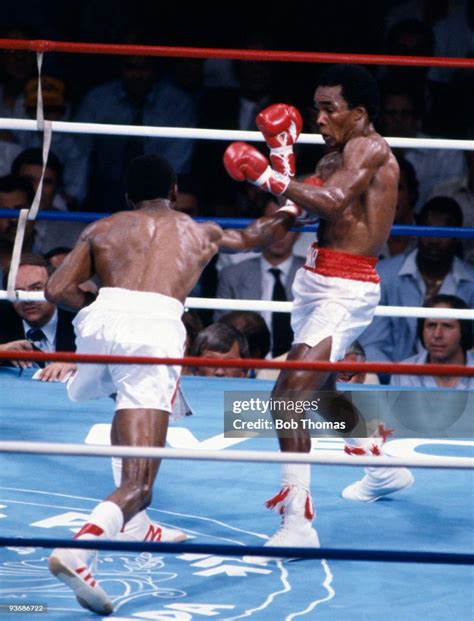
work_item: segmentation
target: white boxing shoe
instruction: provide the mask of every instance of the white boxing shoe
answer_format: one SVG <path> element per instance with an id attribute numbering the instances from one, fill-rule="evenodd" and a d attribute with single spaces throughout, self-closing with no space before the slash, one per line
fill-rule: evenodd
<path id="1" fill-rule="evenodd" d="M 414 482 L 414 478 L 411 472 L 405 468 L 365 468 L 366 475 L 360 480 L 355 482 L 344 489 L 341 494 L 343 498 L 350 500 L 367 503 L 374 502 L 386 496 L 409 488 Z"/>
<path id="2" fill-rule="evenodd" d="M 110 615 L 113 611 L 113 605 L 105 591 L 99 585 L 92 575 L 91 570 L 86 561 L 84 560 L 85 556 L 83 551 L 72 549 L 54 549 L 50 557 L 48 563 L 51 573 L 70 588 L 74 593 L 79 604 L 83 607 L 91 611 L 100 615 Z"/>
<path id="3" fill-rule="evenodd" d="M 312 526 L 312 520 L 314 516 L 311 498 L 307 490 L 296 486 L 285 486 L 275 497 L 266 502 L 266 506 L 278 512 L 283 517 L 280 527 L 276 533 L 265 542 L 264 547 L 287 547 L 291 548 L 304 547 L 312 547 L 319 548 L 320 544 L 317 532 Z M 270 561 L 291 560 L 277 557 L 244 556 L 242 561 L 250 563 L 265 564 Z"/>
<path id="4" fill-rule="evenodd" d="M 118 541 L 148 541 L 166 543 L 178 543 L 186 540 L 188 537 L 184 532 L 178 529 L 169 528 L 157 523 L 150 522 L 150 523 L 146 532 L 126 528 L 117 534 L 114 539 Z"/>

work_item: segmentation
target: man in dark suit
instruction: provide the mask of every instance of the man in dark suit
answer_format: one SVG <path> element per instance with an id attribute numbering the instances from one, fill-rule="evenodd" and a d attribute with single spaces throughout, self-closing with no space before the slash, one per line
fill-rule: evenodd
<path id="1" fill-rule="evenodd" d="M 250 299 L 284 301 L 293 299 L 291 289 L 292 284 L 297 270 L 304 265 L 304 259 L 293 255 L 293 247 L 299 234 L 290 230 L 284 238 L 265 249 L 260 256 L 248 259 L 236 264 L 223 268 L 219 276 L 216 297 L 226 299 Z M 276 357 L 288 351 L 291 347 L 293 336 L 290 324 L 290 313 L 280 313 L 262 312 L 262 316 L 266 321 L 272 337 L 272 356 Z M 273 215 L 279 207 L 276 201 L 272 200 L 267 203 L 265 210 L 265 216 Z M 225 312 L 220 311 L 215 313 L 215 318 L 219 319 Z"/>
<path id="2" fill-rule="evenodd" d="M 75 337 L 72 322 L 74 314 L 58 308 L 49 302 L 35 301 L 28 302 L 2 303 L 0 310 L 0 351 L 13 351 L 17 350 L 30 351 L 36 349 L 48 352 L 61 351 L 75 351 Z M 47 261 L 41 255 L 25 254 L 21 258 L 15 282 L 15 289 L 30 292 L 42 292 L 52 270 Z M 75 368 L 75 364 L 58 362 L 47 365 L 40 373 L 40 379 L 47 381 L 62 380 Z M 6 361 L 7 364 L 23 368 L 30 367 L 34 364 L 27 361 L 13 361 Z"/>

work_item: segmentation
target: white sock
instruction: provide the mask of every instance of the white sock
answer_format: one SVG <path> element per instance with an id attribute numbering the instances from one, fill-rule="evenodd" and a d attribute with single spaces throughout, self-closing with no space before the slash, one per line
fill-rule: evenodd
<path id="1" fill-rule="evenodd" d="M 310 464 L 282 464 L 282 486 L 291 485 L 295 485 L 303 488 L 309 492 L 311 471 Z"/>
<path id="2" fill-rule="evenodd" d="M 92 512 L 87 523 L 86 523 L 75 537 L 77 539 L 89 540 L 99 538 L 111 539 L 121 530 L 124 520 L 122 511 L 117 504 L 110 501 L 103 501 L 96 506 Z"/>

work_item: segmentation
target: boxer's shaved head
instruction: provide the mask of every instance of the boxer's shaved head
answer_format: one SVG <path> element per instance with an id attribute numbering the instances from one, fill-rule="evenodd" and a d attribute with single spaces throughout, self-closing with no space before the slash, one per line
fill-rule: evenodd
<path id="1" fill-rule="evenodd" d="M 157 155 L 147 155 L 133 159 L 128 169 L 126 182 L 127 194 L 129 200 L 136 204 L 144 201 L 158 199 L 168 199 L 172 188 L 176 185 L 177 179 L 175 171 L 169 163 L 164 157 Z"/>

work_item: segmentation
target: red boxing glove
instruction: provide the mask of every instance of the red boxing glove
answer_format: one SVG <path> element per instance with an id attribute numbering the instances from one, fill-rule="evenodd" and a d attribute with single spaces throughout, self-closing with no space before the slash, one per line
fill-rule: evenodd
<path id="1" fill-rule="evenodd" d="M 285 104 L 275 104 L 268 107 L 258 114 L 256 118 L 256 125 L 263 135 L 270 150 L 270 160 L 272 165 L 275 170 L 285 175 L 294 176 L 295 172 L 295 160 L 292 146 L 293 147 L 301 132 L 303 124 L 302 118 L 299 112 L 295 107 Z"/>
<path id="2" fill-rule="evenodd" d="M 283 175 L 276 171 L 272 170 L 267 159 L 255 148 L 243 142 L 234 142 L 225 150 L 223 161 L 228 174 L 236 181 L 248 181 L 275 195 L 280 195 L 286 190 L 290 180 L 287 176 Z"/>

